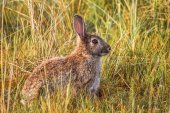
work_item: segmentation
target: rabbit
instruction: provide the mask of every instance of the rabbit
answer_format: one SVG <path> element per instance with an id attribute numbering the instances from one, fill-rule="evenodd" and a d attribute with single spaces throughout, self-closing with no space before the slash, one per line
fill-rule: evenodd
<path id="1" fill-rule="evenodd" d="M 73 52 L 70 54 L 64 57 L 58 57 L 52 58 L 43 62 L 37 67 L 33 70 L 32 74 L 27 78 L 22 89 L 21 94 L 22 95 L 21 102 L 24 106 L 25 105 L 31 101 L 39 96 L 40 89 L 45 85 L 46 81 L 50 81 L 49 84 L 54 87 L 51 89 L 58 90 L 56 89 L 67 86 L 69 82 L 73 88 L 73 91 L 79 94 L 80 94 L 82 90 L 87 92 L 92 95 L 96 95 L 97 92 L 100 84 L 101 62 L 101 57 L 107 55 L 111 50 L 111 49 L 110 45 L 106 43 L 103 39 L 96 35 L 92 34 L 86 32 L 86 29 L 85 24 L 82 17 L 78 15 L 75 15 L 73 19 L 73 27 L 74 31 L 78 34 L 77 40 L 77 44 Z"/>

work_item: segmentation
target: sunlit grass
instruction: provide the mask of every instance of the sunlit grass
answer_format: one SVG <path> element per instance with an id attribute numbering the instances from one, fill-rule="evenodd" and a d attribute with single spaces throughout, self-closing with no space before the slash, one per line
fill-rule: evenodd
<path id="1" fill-rule="evenodd" d="M 157 112 L 170 112 L 170 8 L 169 6 L 170 2 L 163 0 L 150 0 L 146 1 L 138 0 L 110 0 L 106 1 L 102 0 L 61 0 L 57 1 L 47 0 L 34 1 L 30 0 L 22 1 L 13 0 L 9 1 L 3 0 L 0 3 L 0 13 L 1 57 L 1 62 L 0 89 L 1 89 L 0 104 L 1 112 L 12 112 L 16 113 L 31 112 L 41 112 L 45 113 L 49 112 L 53 112 L 57 113 L 62 112 L 76 112 L 83 113 L 93 112 L 97 113 L 114 112 L 130 113 Z M 66 95 L 62 95 L 62 92 L 58 92 L 52 95 L 45 97 L 41 96 L 28 106 L 22 106 L 20 103 L 20 92 L 26 78 L 39 63 L 44 60 L 56 56 L 64 56 L 68 54 L 73 50 L 76 43 L 76 36 L 72 28 L 72 19 L 75 14 L 80 14 L 85 20 L 88 27 L 87 31 L 91 32 L 95 32 L 98 34 L 111 45 L 112 49 L 110 54 L 102 59 L 102 68 L 101 85 L 100 89 L 103 96 L 92 103 L 89 98 L 82 95 L 76 98 L 69 94 L 69 88 Z"/>

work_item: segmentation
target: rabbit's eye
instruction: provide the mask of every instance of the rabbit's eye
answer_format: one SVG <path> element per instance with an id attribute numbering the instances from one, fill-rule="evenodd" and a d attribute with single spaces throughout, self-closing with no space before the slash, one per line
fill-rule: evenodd
<path id="1" fill-rule="evenodd" d="M 97 39 L 93 39 L 92 42 L 93 44 L 97 44 L 98 42 L 98 40 Z"/>

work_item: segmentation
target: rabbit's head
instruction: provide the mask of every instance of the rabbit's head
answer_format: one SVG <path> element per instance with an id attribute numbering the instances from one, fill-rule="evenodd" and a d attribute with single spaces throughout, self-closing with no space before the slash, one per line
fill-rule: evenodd
<path id="1" fill-rule="evenodd" d="M 102 38 L 99 37 L 101 36 L 93 35 L 91 34 L 86 32 L 86 29 L 85 24 L 81 16 L 77 15 L 75 15 L 74 18 L 73 23 L 73 27 L 75 31 L 79 36 L 80 40 L 78 43 L 78 47 L 77 48 L 81 50 L 83 52 L 87 54 L 89 54 L 93 56 L 97 56 L 100 57 L 106 55 L 110 52 L 111 48 Z"/>

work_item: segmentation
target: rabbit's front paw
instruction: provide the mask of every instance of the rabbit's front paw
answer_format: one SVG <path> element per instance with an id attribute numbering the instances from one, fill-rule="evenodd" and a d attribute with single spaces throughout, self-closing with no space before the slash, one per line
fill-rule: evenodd
<path id="1" fill-rule="evenodd" d="M 96 96 L 100 98 L 101 96 L 102 98 L 102 92 L 99 88 L 95 93 Z"/>

